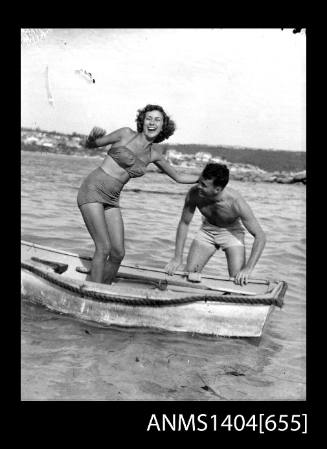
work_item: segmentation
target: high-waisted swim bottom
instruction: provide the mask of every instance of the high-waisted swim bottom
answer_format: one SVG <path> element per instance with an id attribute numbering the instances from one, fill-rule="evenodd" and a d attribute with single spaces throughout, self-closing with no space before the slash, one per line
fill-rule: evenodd
<path id="1" fill-rule="evenodd" d="M 211 224 L 205 219 L 204 219 L 201 227 L 197 234 L 196 233 L 195 239 L 201 243 L 208 245 L 214 245 L 217 249 L 220 248 L 224 250 L 229 247 L 234 246 L 244 246 L 244 239 L 245 233 L 244 229 L 239 220 L 238 220 L 230 226 L 226 227 L 219 227 Z"/>
<path id="2" fill-rule="evenodd" d="M 120 193 L 124 185 L 124 183 L 108 174 L 100 166 L 87 176 L 82 183 L 79 189 L 77 197 L 77 203 L 79 207 L 84 204 L 97 202 L 98 203 L 102 203 L 105 209 L 112 207 L 119 207 L 119 201 Z"/>

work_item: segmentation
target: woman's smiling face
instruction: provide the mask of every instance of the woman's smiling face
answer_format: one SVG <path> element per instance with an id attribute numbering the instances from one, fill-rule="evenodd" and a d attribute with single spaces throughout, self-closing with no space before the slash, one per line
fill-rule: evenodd
<path id="1" fill-rule="evenodd" d="M 154 139 L 161 131 L 163 127 L 163 115 L 161 112 L 156 110 L 152 110 L 147 112 L 146 113 L 143 126 L 143 131 L 146 135 L 148 137 L 152 139 Z"/>

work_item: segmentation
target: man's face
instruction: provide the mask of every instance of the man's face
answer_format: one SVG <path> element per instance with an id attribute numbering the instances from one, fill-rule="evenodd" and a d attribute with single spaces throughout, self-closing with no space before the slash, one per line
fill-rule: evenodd
<path id="1" fill-rule="evenodd" d="M 219 192 L 221 189 L 220 187 L 214 186 L 213 181 L 213 179 L 206 179 L 201 176 L 198 182 L 198 193 L 200 197 L 204 197 L 209 198 L 215 197 Z"/>

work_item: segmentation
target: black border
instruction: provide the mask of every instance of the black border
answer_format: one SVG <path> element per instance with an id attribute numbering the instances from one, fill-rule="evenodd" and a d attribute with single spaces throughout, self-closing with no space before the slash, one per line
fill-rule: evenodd
<path id="1" fill-rule="evenodd" d="M 70 402 L 63 401 L 54 403 L 48 402 L 20 402 L 20 278 L 18 272 L 14 282 L 17 287 L 17 301 L 13 301 L 13 315 L 18 316 L 17 357 L 15 365 L 17 377 L 11 376 L 15 383 L 10 389 L 10 403 L 15 405 L 15 413 L 19 412 L 20 424 L 24 423 L 24 428 L 36 431 L 39 436 L 44 432 L 52 442 L 63 442 L 66 438 L 61 434 L 61 429 L 69 430 L 76 443 L 82 436 L 82 441 L 94 437 L 93 443 L 101 436 L 107 444 L 113 444 L 112 437 L 118 437 L 122 443 L 124 439 L 139 437 L 166 439 L 166 435 L 171 436 L 174 441 L 191 436 L 192 441 L 202 440 L 209 434 L 214 434 L 215 444 L 223 437 L 230 441 L 235 432 L 229 434 L 211 431 L 203 432 L 146 432 L 151 415 L 155 413 L 159 415 L 164 413 L 168 415 L 181 413 L 186 416 L 192 413 L 196 415 L 203 413 L 210 415 L 242 414 L 246 416 L 262 413 L 266 415 L 275 414 L 308 414 L 308 435 L 291 434 L 297 439 L 313 434 L 317 424 L 317 410 L 314 406 L 313 377 L 312 373 L 313 359 L 313 337 L 315 325 L 313 321 L 313 306 L 311 301 L 315 296 L 309 281 L 307 287 L 307 358 L 307 401 L 295 401 L 207 402 L 203 401 L 189 402 L 129 402 L 84 402 L 80 401 Z M 84 28 L 225 28 L 305 28 L 307 35 L 307 121 L 308 131 L 307 148 L 310 149 L 311 140 L 309 129 L 311 125 L 310 116 L 310 93 L 313 29 L 306 23 L 298 21 L 285 23 L 282 19 L 276 24 L 263 21 L 254 25 L 217 24 L 213 18 L 202 25 L 189 22 L 188 26 L 183 26 L 171 17 L 165 26 L 159 24 L 154 20 L 139 20 L 136 27 L 127 20 L 109 27 L 104 18 L 101 25 L 96 26 L 89 24 Z M 50 23 L 40 25 L 35 23 L 22 21 L 17 28 L 17 55 L 20 51 L 20 28 L 28 27 L 53 28 L 83 28 L 80 24 L 77 25 L 61 17 L 55 26 Z M 284 439 L 289 432 L 269 432 L 262 435 L 246 432 L 237 432 L 236 437 L 242 439 L 250 437 L 255 440 L 264 441 L 271 440 L 278 435 Z M 311 162 L 309 157 L 310 151 L 307 155 L 308 184 L 307 189 L 307 217 L 310 215 L 312 194 Z M 10 225 L 20 235 L 20 201 L 16 207 Z M 310 224 L 307 218 L 308 264 L 312 266 L 312 249 L 309 237 Z M 15 152 L 14 156 L 20 168 L 20 144 Z M 19 260 L 18 244 L 11 253 L 13 259 Z M 20 190 L 20 169 L 17 174 L 17 185 Z M 154 5 L 139 4 L 139 8 L 150 8 Z M 134 444 L 142 444 L 143 438 L 134 440 Z M 19 129 L 17 136 L 21 137 Z M 14 90 L 18 92 L 17 85 Z"/>

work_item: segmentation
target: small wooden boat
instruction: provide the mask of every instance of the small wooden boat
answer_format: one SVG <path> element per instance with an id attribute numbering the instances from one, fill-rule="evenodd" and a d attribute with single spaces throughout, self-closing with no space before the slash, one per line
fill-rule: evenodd
<path id="1" fill-rule="evenodd" d="M 23 296 L 54 311 L 85 320 L 105 325 L 156 329 L 218 336 L 255 337 L 261 336 L 269 315 L 276 305 L 281 308 L 287 285 L 284 281 L 253 279 L 244 286 L 236 285 L 231 279 L 202 275 L 195 273 L 178 272 L 171 276 L 161 269 L 137 265 L 123 264 L 120 268 L 114 283 L 110 285 L 90 282 L 89 274 L 92 257 L 84 256 L 23 241 L 21 245 L 21 290 Z"/>

